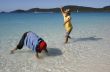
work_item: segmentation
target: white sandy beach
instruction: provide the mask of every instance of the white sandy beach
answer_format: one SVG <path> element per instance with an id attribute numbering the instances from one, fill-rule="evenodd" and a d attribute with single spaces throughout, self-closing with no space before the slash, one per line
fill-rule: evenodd
<path id="1" fill-rule="evenodd" d="M 49 56 L 45 55 L 45 53 L 40 54 L 41 58 L 42 59 L 36 59 L 33 52 L 27 48 L 24 47 L 24 49 L 16 51 L 14 55 L 9 54 L 11 49 L 12 49 L 15 47 L 19 40 L 21 36 L 21 34 L 20 34 L 16 37 L 9 37 L 9 39 L 2 41 L 4 40 L 0 40 L 0 49 L 1 47 L 0 54 L 0 72 L 110 72 L 110 26 L 106 26 L 101 25 L 103 26 L 92 26 L 87 29 L 85 28 L 74 28 L 74 30 L 71 35 L 72 36 L 72 40 L 70 40 L 68 44 L 63 45 L 64 38 L 57 36 L 58 35 L 51 37 L 54 39 L 50 39 L 51 36 L 44 36 L 48 44 Z"/>
<path id="2" fill-rule="evenodd" d="M 75 15 L 73 14 L 72 18 L 75 18 L 72 20 L 73 26 L 73 30 L 71 34 L 72 39 L 66 44 L 63 44 L 64 40 L 64 32 L 65 34 L 64 28 L 62 24 L 63 22 L 63 18 L 60 17 L 60 14 L 52 15 L 48 14 L 38 15 L 43 17 L 40 18 L 35 15 L 28 14 L 12 14 L 3 15 L 3 17 L 1 17 L 2 21 L 0 21 L 1 26 L 0 27 L 0 72 L 110 72 L 110 27 L 109 14 L 103 13 L 99 14 L 92 13 L 94 14 L 86 14 L 88 13 L 80 14 L 80 13 Z M 48 52 L 49 50 L 48 56 L 43 52 L 44 53 L 40 54 L 41 58 L 39 59 L 35 58 L 34 53 L 29 49 L 25 47 L 21 50 L 16 51 L 14 54 L 10 54 L 10 50 L 14 48 L 17 44 L 21 37 L 24 32 L 30 30 L 31 30 L 36 33 L 43 38 L 47 42 L 48 46 Z M 53 18 L 49 18 L 49 16 L 53 16 Z M 9 16 L 13 17 L 9 20 L 7 20 L 11 17 Z M 16 18 L 12 16 L 15 15 L 16 15 Z M 6 18 L 2 18 L 6 16 Z M 38 25 L 39 23 L 39 27 L 37 27 Z M 47 21 L 51 20 L 50 21 L 50 22 Z M 31 15 L 31 20 L 30 18 Z M 45 21 L 40 21 L 43 20 Z"/>

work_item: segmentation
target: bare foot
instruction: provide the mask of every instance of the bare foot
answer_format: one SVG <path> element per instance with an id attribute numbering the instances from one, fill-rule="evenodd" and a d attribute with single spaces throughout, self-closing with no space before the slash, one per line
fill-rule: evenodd
<path id="1" fill-rule="evenodd" d="M 64 42 L 64 44 L 67 44 L 67 42 Z"/>
<path id="2" fill-rule="evenodd" d="M 73 39 L 69 36 L 68 37 L 69 39 Z"/>

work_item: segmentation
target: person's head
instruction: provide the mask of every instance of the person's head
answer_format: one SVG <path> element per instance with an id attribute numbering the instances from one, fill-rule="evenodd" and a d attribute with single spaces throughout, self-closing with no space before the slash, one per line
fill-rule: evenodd
<path id="1" fill-rule="evenodd" d="M 66 9 L 65 12 L 67 15 L 70 15 L 70 9 Z"/>
<path id="2" fill-rule="evenodd" d="M 39 54 L 40 52 L 41 54 L 42 50 L 45 50 L 47 46 L 46 42 L 45 41 L 41 41 L 37 47 L 36 50 Z"/>

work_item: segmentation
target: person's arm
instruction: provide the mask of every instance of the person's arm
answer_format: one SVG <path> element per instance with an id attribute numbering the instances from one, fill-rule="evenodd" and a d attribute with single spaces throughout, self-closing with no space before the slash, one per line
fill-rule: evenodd
<path id="1" fill-rule="evenodd" d="M 48 53 L 48 51 L 49 50 L 45 49 L 45 52 Z"/>
<path id="2" fill-rule="evenodd" d="M 15 49 L 11 50 L 10 54 L 13 54 L 17 49 L 18 48 L 13 48 Z"/>
<path id="3" fill-rule="evenodd" d="M 35 56 L 37 57 L 35 58 L 39 58 L 38 51 Z"/>
<path id="4" fill-rule="evenodd" d="M 64 16 L 64 14 L 65 12 L 63 8 L 64 7 L 60 8 L 61 11 Z"/>
<path id="5" fill-rule="evenodd" d="M 67 18 L 69 19 L 65 22 L 64 21 L 64 25 L 71 20 L 71 18 Z"/>

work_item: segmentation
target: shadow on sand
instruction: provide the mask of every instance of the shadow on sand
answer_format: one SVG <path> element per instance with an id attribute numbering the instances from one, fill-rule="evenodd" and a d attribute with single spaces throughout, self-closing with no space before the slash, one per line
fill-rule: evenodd
<path id="1" fill-rule="evenodd" d="M 63 54 L 61 50 L 57 48 L 48 48 L 48 56 L 58 56 Z"/>
<path id="2" fill-rule="evenodd" d="M 74 39 L 73 38 L 74 42 L 85 41 L 96 41 L 104 39 L 102 38 L 98 38 L 95 36 L 91 36 L 93 37 L 82 38 L 78 38 Z"/>
<path id="3" fill-rule="evenodd" d="M 58 56 L 63 54 L 61 50 L 57 48 L 47 48 L 48 51 L 47 56 L 51 57 L 54 56 Z M 33 53 L 32 50 L 20 50 L 15 53 Z"/>

